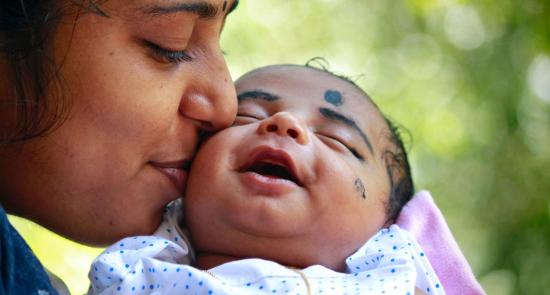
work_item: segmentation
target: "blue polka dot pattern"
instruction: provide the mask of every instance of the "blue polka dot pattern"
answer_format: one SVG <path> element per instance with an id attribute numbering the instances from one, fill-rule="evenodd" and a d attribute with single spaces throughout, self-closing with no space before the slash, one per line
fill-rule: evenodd
<path id="1" fill-rule="evenodd" d="M 345 261 L 347 268 L 344 274 L 316 265 L 300 270 L 290 269 L 275 262 L 259 259 L 247 259 L 230 262 L 211 269 L 207 272 L 191 267 L 190 250 L 188 246 L 188 240 L 177 226 L 180 217 L 177 213 L 182 209 L 168 207 L 163 223 L 153 236 L 142 236 L 123 239 L 107 249 L 92 264 L 89 275 L 91 283 L 89 294 L 295 294 L 413 294 L 416 287 L 428 294 L 446 294 L 422 250 L 410 234 L 395 225 L 381 230 Z"/>

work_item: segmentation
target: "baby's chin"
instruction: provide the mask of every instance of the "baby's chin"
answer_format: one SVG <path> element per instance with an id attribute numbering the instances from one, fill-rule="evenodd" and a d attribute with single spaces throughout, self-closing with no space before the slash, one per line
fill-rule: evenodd
<path id="1" fill-rule="evenodd" d="M 338 272 L 345 272 L 345 260 L 363 245 L 364 241 L 358 239 L 345 245 L 338 242 L 331 243 L 330 239 L 324 239 L 320 237 L 315 238 L 316 241 L 298 238 L 280 238 L 261 236 L 263 237 L 253 236 L 240 239 L 230 238 L 223 241 L 213 241 L 204 235 L 196 245 L 197 257 L 197 267 L 206 269 L 211 268 L 230 261 L 251 258 L 258 258 L 273 261 L 285 266 L 302 269 L 315 265 L 320 265 Z M 318 242 L 323 239 L 325 242 Z"/>
<path id="2" fill-rule="evenodd" d="M 346 267 L 345 262 L 345 256 L 338 259 L 326 260 L 327 256 L 321 257 L 311 257 L 307 255 L 303 257 L 298 253 L 285 253 L 261 255 L 251 255 L 251 253 L 244 253 L 238 256 L 229 255 L 222 253 L 214 253 L 197 251 L 196 260 L 194 266 L 201 269 L 210 269 L 229 262 L 245 259 L 260 259 L 269 260 L 290 268 L 294 268 L 303 269 L 315 265 L 320 265 L 338 272 L 344 272 Z"/>

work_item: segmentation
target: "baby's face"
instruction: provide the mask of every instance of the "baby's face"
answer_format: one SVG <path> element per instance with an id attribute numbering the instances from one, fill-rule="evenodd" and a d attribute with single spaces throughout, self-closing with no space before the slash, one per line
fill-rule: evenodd
<path id="1" fill-rule="evenodd" d="M 317 70 L 293 66 L 266 67 L 249 73 L 236 82 L 239 99 L 238 116 L 233 126 L 214 135 L 201 146 L 191 169 L 186 196 L 186 217 L 197 251 L 221 253 L 239 257 L 259 257 L 297 266 L 320 264 L 336 269 L 342 268 L 344 258 L 351 254 L 384 225 L 390 184 L 383 155 L 389 144 L 389 131 L 377 108 L 354 86 L 338 78 Z"/>

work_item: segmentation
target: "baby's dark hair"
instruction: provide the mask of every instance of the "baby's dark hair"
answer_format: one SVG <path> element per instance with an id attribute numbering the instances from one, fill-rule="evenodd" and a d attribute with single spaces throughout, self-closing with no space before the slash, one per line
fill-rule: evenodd
<path id="1" fill-rule="evenodd" d="M 388 118 L 387 116 L 383 115 L 390 131 L 388 138 L 396 150 L 385 150 L 384 153 L 385 154 L 384 158 L 386 162 L 386 167 L 390 182 L 389 202 L 387 208 L 387 223 L 394 223 L 403 207 L 413 196 L 415 191 L 409 162 L 407 152 L 404 146 L 401 135 L 401 130 L 404 128 L 397 125 Z"/>
<path id="2" fill-rule="evenodd" d="M 396 124 L 380 111 L 387 124 L 389 131 L 387 138 L 391 144 L 391 147 L 383 151 L 383 157 L 386 163 L 386 167 L 390 183 L 389 200 L 386 208 L 387 224 L 394 223 L 404 205 L 411 199 L 414 194 L 414 185 L 412 180 L 412 176 L 407 154 L 401 135 L 401 130 L 405 129 L 401 126 Z M 361 92 L 378 108 L 367 93 L 361 88 L 350 78 L 346 76 L 337 74 L 329 70 L 327 61 L 323 58 L 316 57 L 309 60 L 305 65 L 306 67 L 325 72 L 346 82 L 352 85 Z"/>

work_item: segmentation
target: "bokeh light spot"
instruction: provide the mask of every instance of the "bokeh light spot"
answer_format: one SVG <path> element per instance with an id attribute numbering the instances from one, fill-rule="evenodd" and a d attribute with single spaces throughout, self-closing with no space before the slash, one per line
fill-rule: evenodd
<path id="1" fill-rule="evenodd" d="M 453 45 L 462 50 L 469 50 L 477 48 L 482 45 L 486 38 L 486 32 L 484 26 L 476 9 L 468 6 L 451 6 L 448 10 L 445 16 L 444 27 L 447 38 Z"/>
<path id="2" fill-rule="evenodd" d="M 534 58 L 529 67 L 527 79 L 530 87 L 537 97 L 546 103 L 550 103 L 550 57 L 544 54 L 539 54 Z"/>

